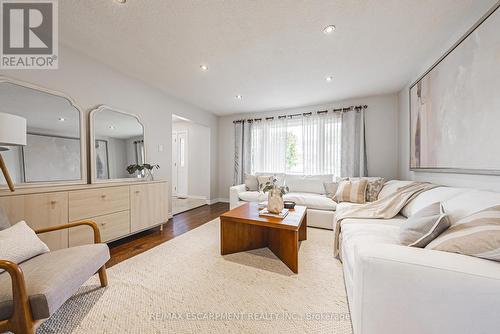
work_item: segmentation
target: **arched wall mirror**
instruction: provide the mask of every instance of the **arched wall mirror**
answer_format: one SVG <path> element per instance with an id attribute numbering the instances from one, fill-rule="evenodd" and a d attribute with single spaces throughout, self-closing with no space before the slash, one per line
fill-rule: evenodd
<path id="1" fill-rule="evenodd" d="M 126 170 L 129 165 L 139 164 L 140 165 L 146 163 L 146 157 L 145 134 L 144 127 L 138 116 L 104 105 L 102 105 L 91 111 L 90 116 L 90 146 L 91 178 L 93 183 L 100 182 L 142 180 L 137 173 L 131 174 Z"/>
<path id="2" fill-rule="evenodd" d="M 27 146 L 9 147 L 2 154 L 14 183 L 18 186 L 25 187 L 58 183 L 64 184 L 71 183 L 86 183 L 86 164 L 85 141 L 83 127 L 83 113 L 70 97 L 62 93 L 53 91 L 20 81 L 0 76 L 0 112 L 21 116 L 27 120 Z M 0 172 L 0 188 L 4 188 L 7 183 Z"/>

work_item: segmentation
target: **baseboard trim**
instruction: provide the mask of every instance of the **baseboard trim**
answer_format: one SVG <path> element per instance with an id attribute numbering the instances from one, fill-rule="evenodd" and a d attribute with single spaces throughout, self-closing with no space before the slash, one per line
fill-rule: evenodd
<path id="1" fill-rule="evenodd" d="M 229 199 L 227 198 L 217 198 L 213 199 L 207 200 L 207 204 L 211 205 L 219 202 L 225 203 L 229 203 Z"/>

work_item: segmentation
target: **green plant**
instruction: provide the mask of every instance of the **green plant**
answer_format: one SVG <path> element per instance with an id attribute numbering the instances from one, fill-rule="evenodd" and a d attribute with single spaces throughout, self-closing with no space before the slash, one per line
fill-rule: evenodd
<path id="1" fill-rule="evenodd" d="M 270 181 L 266 182 L 266 183 L 262 190 L 265 193 L 270 191 L 275 188 L 279 189 L 280 191 L 280 195 L 282 196 L 289 192 L 289 187 L 287 186 L 277 186 L 277 181 L 279 181 L 275 178 L 274 177 L 272 181 Z"/>
<path id="2" fill-rule="evenodd" d="M 298 161 L 297 154 L 297 136 L 293 133 L 288 131 L 287 136 L 287 150 L 286 154 L 287 168 L 291 169 L 296 166 Z"/>
<path id="3" fill-rule="evenodd" d="M 145 169 L 150 171 L 154 169 L 154 168 L 158 169 L 161 167 L 157 164 L 153 165 L 145 163 L 146 164 L 134 164 L 127 166 L 127 168 L 126 169 L 129 174 L 133 174 L 138 171 L 141 172 Z"/>

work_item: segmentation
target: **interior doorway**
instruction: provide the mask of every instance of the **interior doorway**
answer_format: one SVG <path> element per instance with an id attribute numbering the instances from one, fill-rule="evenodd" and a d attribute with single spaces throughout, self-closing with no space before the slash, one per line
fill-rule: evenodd
<path id="1" fill-rule="evenodd" d="M 210 128 L 195 123 L 188 119 L 176 115 L 172 115 L 172 182 L 172 214 L 174 215 L 201 206 L 206 205 L 210 196 Z"/>

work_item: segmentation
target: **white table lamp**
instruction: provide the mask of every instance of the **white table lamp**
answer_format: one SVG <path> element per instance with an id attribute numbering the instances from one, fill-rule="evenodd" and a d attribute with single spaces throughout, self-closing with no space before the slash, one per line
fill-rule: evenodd
<path id="1" fill-rule="evenodd" d="M 5 151 L 9 149 L 3 146 L 25 146 L 27 137 L 27 124 L 26 119 L 18 116 L 0 112 L 0 151 Z M 2 171 L 10 190 L 14 192 L 14 185 L 7 169 L 7 167 L 0 153 L 0 168 Z"/>

